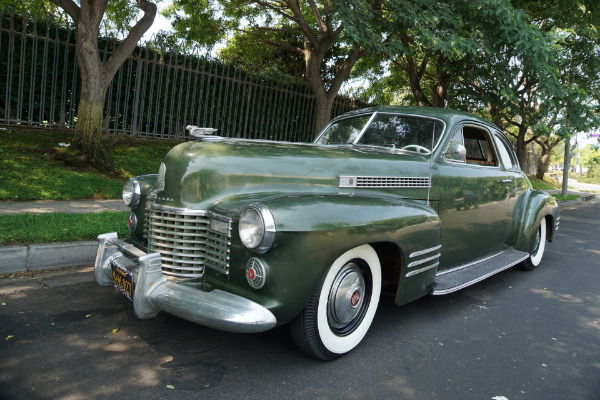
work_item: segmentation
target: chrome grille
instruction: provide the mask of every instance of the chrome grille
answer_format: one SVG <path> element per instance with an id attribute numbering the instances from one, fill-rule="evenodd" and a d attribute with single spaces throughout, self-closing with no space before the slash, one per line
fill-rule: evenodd
<path id="1" fill-rule="evenodd" d="M 391 177 L 379 176 L 381 177 L 373 176 L 339 176 L 339 187 L 344 188 L 426 188 L 430 187 L 430 179 L 427 177 Z"/>
<path id="2" fill-rule="evenodd" d="M 145 228 L 149 251 L 160 253 L 161 257 L 163 275 L 185 278 L 196 278 L 202 276 L 206 267 L 228 274 L 231 233 L 231 220 L 204 210 L 191 210 L 154 205 L 146 210 Z"/>

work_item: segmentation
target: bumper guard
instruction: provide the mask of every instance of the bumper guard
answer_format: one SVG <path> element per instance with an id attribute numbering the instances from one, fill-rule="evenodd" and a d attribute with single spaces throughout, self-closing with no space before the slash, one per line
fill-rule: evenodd
<path id="1" fill-rule="evenodd" d="M 101 286 L 113 286 L 111 261 L 124 256 L 137 265 L 131 272 L 134 284 L 133 303 L 135 313 L 140 319 L 154 318 L 160 310 L 185 319 L 206 326 L 221 330 L 242 333 L 264 332 L 276 326 L 276 318 L 268 309 L 246 298 L 220 290 L 205 292 L 180 283 L 171 282 L 162 275 L 160 253 L 146 253 L 119 239 L 115 232 L 98 235 L 99 245 L 94 268 L 96 283 Z"/>

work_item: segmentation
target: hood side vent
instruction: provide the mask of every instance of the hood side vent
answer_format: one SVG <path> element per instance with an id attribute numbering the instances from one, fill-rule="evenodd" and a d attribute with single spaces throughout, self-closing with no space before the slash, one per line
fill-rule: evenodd
<path id="1" fill-rule="evenodd" d="M 430 178 L 426 177 L 396 177 L 374 176 L 339 176 L 339 187 L 342 188 L 430 188 Z"/>

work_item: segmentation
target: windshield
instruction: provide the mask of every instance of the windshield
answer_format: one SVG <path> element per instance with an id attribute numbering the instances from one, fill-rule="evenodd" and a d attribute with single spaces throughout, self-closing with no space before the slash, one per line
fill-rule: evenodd
<path id="1" fill-rule="evenodd" d="M 400 149 L 422 153 L 430 153 L 442 135 L 444 124 L 438 120 L 416 116 L 377 113 L 374 117 L 367 115 L 341 120 L 329 126 L 316 143 L 325 144 L 357 144 L 392 147 Z"/>

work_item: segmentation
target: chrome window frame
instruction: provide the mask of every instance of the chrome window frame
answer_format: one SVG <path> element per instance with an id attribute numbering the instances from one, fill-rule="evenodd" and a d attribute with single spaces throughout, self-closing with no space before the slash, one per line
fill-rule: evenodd
<path id="1" fill-rule="evenodd" d="M 447 162 L 453 165 L 465 166 L 466 167 L 487 168 L 502 169 L 503 165 L 502 161 L 498 155 L 494 138 L 494 132 L 486 126 L 475 121 L 463 121 L 458 123 L 455 129 L 445 144 L 444 151 L 440 156 L 442 158 Z M 483 165 L 475 163 L 468 163 L 465 158 L 465 162 L 461 162 L 447 157 L 445 155 L 450 145 L 450 137 L 453 137 L 458 129 L 462 130 L 466 126 L 471 126 L 482 130 L 486 132 L 488 136 L 488 140 L 491 144 L 492 151 L 494 151 L 496 160 L 497 158 L 497 165 L 492 166 L 488 165 Z M 464 145 L 464 133 L 463 135 L 463 147 Z"/>

